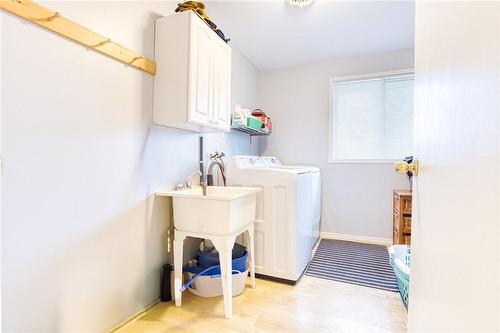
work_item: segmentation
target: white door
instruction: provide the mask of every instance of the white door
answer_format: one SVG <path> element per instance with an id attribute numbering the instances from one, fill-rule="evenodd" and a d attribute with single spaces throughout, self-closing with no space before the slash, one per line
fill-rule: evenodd
<path id="1" fill-rule="evenodd" d="M 196 17 L 193 17 L 192 22 L 190 41 L 190 80 L 189 84 L 190 94 L 190 100 L 189 113 L 188 117 L 190 121 L 202 125 L 208 125 L 211 112 L 211 61 L 212 52 L 211 47 L 211 34 L 213 33 L 205 23 Z"/>
<path id="2" fill-rule="evenodd" d="M 213 113 L 212 120 L 215 126 L 218 128 L 229 131 L 230 125 L 230 113 L 231 79 L 231 48 L 217 36 L 212 45 L 213 49 L 213 70 L 214 68 L 213 77 Z"/>
<path id="3" fill-rule="evenodd" d="M 500 171 L 499 152 L 500 114 L 499 104 L 500 92 L 500 2 L 434 2 L 416 1 L 416 39 L 415 154 L 421 163 L 420 175 L 414 180 L 414 217 L 412 235 L 412 253 L 408 328 L 410 332 L 491 332 L 500 330 L 499 248 Z"/>

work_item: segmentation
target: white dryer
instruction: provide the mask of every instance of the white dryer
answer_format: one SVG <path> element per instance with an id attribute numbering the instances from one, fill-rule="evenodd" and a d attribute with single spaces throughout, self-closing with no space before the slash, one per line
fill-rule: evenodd
<path id="1" fill-rule="evenodd" d="M 255 233 L 255 261 L 256 273 L 294 282 L 298 280 L 304 271 L 312 256 L 312 249 L 319 236 L 319 231 L 321 211 L 321 178 L 319 168 L 307 166 L 283 166 L 278 158 L 266 156 L 250 156 L 236 155 L 230 159 L 226 169 L 228 186 L 252 186 L 264 189 L 257 194 Z"/>

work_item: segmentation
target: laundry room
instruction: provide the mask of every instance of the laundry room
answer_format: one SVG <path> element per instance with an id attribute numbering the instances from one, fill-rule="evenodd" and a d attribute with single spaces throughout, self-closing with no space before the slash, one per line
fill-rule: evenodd
<path id="1" fill-rule="evenodd" d="M 88 1 L 5 0 L 0 2 L 1 111 L 0 122 L 1 302 L 0 325 L 2 332 L 137 332 L 500 332 L 499 208 L 500 104 L 500 1 L 330 1 L 326 0 Z"/>

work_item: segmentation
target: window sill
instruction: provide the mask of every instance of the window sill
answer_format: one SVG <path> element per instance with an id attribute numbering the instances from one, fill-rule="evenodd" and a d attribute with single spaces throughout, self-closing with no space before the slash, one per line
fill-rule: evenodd
<path id="1" fill-rule="evenodd" d="M 328 163 L 331 164 L 393 164 L 399 161 L 400 160 L 382 160 L 362 159 L 329 159 Z"/>

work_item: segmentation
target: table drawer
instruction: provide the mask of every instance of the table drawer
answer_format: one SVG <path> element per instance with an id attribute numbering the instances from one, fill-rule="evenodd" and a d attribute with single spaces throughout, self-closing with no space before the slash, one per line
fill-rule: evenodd
<path id="1" fill-rule="evenodd" d="M 402 227 L 403 233 L 411 233 L 412 218 L 408 217 L 402 217 Z"/>
<path id="2" fill-rule="evenodd" d="M 404 215 L 411 215 L 412 213 L 412 202 L 411 197 L 402 197 L 400 198 L 400 202 L 399 211 Z"/>

